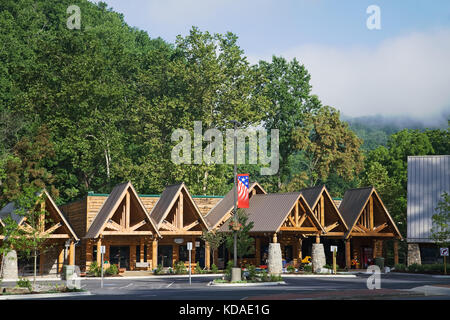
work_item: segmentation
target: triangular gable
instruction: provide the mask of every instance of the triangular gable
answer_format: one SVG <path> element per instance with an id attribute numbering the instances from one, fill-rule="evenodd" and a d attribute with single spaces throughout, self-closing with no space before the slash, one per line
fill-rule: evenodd
<path id="1" fill-rule="evenodd" d="M 143 235 L 156 233 L 159 237 L 160 235 L 153 219 L 149 215 L 131 182 L 116 185 L 105 202 L 103 204 L 91 225 L 85 237 L 92 239 L 98 238 L 101 234 L 110 235 L 130 235 L 139 234 Z M 138 229 L 149 229 L 153 230 L 145 231 Z M 131 210 L 132 205 L 137 211 Z M 141 217 L 138 216 L 140 211 Z M 121 215 L 118 220 L 118 215 Z"/>
<path id="2" fill-rule="evenodd" d="M 234 195 L 233 193 L 235 189 L 233 185 L 233 188 L 226 194 L 224 198 L 215 205 L 205 217 L 211 229 L 215 229 L 219 227 L 232 216 L 233 212 L 232 211 L 234 207 Z M 256 181 L 249 184 L 249 200 L 255 194 L 268 194 Z"/>
<path id="3" fill-rule="evenodd" d="M 344 217 L 347 217 L 347 222 L 350 227 L 345 236 L 346 240 L 351 236 L 395 237 L 401 239 L 402 237 L 394 221 L 387 210 L 374 187 L 369 188 L 365 188 L 355 189 L 347 191 L 339 208 Z"/>
<path id="4" fill-rule="evenodd" d="M 314 214 L 318 219 L 325 230 L 325 234 L 336 231 L 343 232 L 348 231 L 348 226 L 328 191 L 325 185 L 315 187 L 303 189 L 300 191 L 304 196 Z M 323 217 L 324 221 L 322 221 L 322 209 L 323 211 Z M 323 196 L 323 205 L 321 201 Z"/>
<path id="5" fill-rule="evenodd" d="M 290 209 L 288 213 L 285 217 L 281 225 L 277 228 L 277 232 L 280 231 L 289 231 L 307 233 L 312 233 L 320 231 L 325 232 L 325 230 L 318 219 L 314 214 L 311 208 L 301 192 L 299 196 Z"/>
<path id="6" fill-rule="evenodd" d="M 50 217 L 42 219 L 46 219 L 45 225 L 42 223 L 42 233 L 46 234 L 50 238 L 72 238 L 79 241 L 79 239 L 70 224 L 57 206 L 47 190 L 44 189 L 36 195 L 39 197 L 45 196 L 44 202 L 42 204 Z M 13 213 L 16 209 L 14 202 L 9 202 L 0 212 L 0 222 L 4 227 L 4 223 L 1 219 L 9 215 L 13 218 L 20 227 L 26 229 L 32 227 L 27 222 L 25 217 Z M 38 201 L 36 205 L 40 202 Z"/>
<path id="7" fill-rule="evenodd" d="M 50 208 L 50 214 L 52 214 L 56 215 L 56 220 L 53 220 L 51 224 L 56 223 L 55 225 L 51 226 L 50 225 L 48 230 L 54 227 L 54 231 L 56 235 L 57 234 L 60 233 L 56 227 L 60 223 L 62 228 L 69 232 L 72 237 L 73 238 L 78 241 L 79 239 L 68 221 L 58 207 L 52 198 L 46 190 L 44 189 L 43 193 L 45 194 L 46 198 L 45 204 L 45 208 L 49 213 L 49 209 Z M 47 207 L 49 204 L 49 208 L 48 207 Z"/>
<path id="8" fill-rule="evenodd" d="M 158 229 L 162 235 L 201 233 L 204 229 L 208 230 L 208 225 L 184 183 L 168 186 L 163 192 L 151 212 L 150 215 L 156 222 Z"/>

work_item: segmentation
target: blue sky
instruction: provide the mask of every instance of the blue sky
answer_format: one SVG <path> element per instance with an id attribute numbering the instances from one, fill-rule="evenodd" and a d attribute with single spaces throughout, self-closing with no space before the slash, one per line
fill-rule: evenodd
<path id="1" fill-rule="evenodd" d="M 172 43 L 178 34 L 186 35 L 193 25 L 210 32 L 224 33 L 230 31 L 238 35 L 240 45 L 252 64 L 262 59 L 267 60 L 274 54 L 283 56 L 289 59 L 296 58 L 307 67 L 312 76 L 313 90 L 324 103 L 336 107 L 349 117 L 376 114 L 408 116 L 425 119 L 438 118 L 450 113 L 450 1 L 444 0 L 400 0 L 392 1 L 370 0 L 278 0 L 103 0 L 116 11 L 123 13 L 128 24 L 147 31 L 151 37 L 160 37 Z M 379 5 L 381 14 L 381 30 L 369 30 L 365 24 L 369 14 L 365 12 L 369 5 Z"/>

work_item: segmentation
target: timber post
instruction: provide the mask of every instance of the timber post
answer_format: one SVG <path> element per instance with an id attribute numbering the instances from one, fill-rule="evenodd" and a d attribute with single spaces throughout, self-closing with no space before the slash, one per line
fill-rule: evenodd
<path id="1" fill-rule="evenodd" d="M 261 264 L 261 260 L 260 243 L 260 238 L 258 237 L 256 237 L 255 242 L 255 253 L 256 263 L 255 263 L 257 266 Z"/>
<path id="2" fill-rule="evenodd" d="M 398 241 L 396 240 L 395 239 L 393 244 L 394 252 L 394 265 L 399 264 L 398 246 Z"/>
<path id="3" fill-rule="evenodd" d="M 158 256 L 158 242 L 155 237 L 152 243 L 152 269 L 153 269 L 157 268 L 158 262 L 157 258 Z"/>
<path id="4" fill-rule="evenodd" d="M 97 265 L 100 266 L 101 266 L 101 239 L 100 237 L 97 241 L 97 250 L 96 257 Z"/>
<path id="5" fill-rule="evenodd" d="M 70 242 L 69 251 L 69 265 L 75 265 L 75 249 L 74 242 L 72 241 Z"/>
<path id="6" fill-rule="evenodd" d="M 205 242 L 205 266 L 209 271 L 210 267 L 210 244 L 207 242 Z"/>
<path id="7" fill-rule="evenodd" d="M 346 239 L 345 242 L 345 256 L 346 268 L 349 269 L 351 268 L 351 244 L 350 239 Z"/>
<path id="8" fill-rule="evenodd" d="M 278 234 L 274 233 L 272 241 L 273 243 L 277 243 L 277 235 Z"/>
<path id="9" fill-rule="evenodd" d="M 320 234 L 316 234 L 316 239 L 315 243 L 318 244 L 320 244 Z"/>
<path id="10" fill-rule="evenodd" d="M 62 272 L 62 270 L 64 262 L 64 247 L 63 247 L 59 249 L 61 250 L 60 251 L 58 257 L 58 273 Z"/>

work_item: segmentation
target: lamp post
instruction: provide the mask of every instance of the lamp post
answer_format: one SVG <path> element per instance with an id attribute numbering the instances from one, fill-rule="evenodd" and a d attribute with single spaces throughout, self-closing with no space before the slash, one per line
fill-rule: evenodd
<path id="1" fill-rule="evenodd" d="M 241 123 L 235 120 L 229 121 L 234 124 L 234 133 L 233 137 L 234 141 L 234 212 L 233 219 L 236 224 L 238 223 L 237 214 L 237 136 L 236 131 L 237 127 L 242 125 Z M 234 267 L 232 271 L 232 276 L 231 281 L 241 281 L 241 275 L 240 268 L 237 267 L 237 231 L 233 231 L 234 233 Z"/>

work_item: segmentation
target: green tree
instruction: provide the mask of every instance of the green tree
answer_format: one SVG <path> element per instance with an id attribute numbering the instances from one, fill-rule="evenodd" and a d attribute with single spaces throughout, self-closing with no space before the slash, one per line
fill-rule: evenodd
<path id="1" fill-rule="evenodd" d="M 265 86 L 267 90 L 265 94 L 270 99 L 270 110 L 264 120 L 264 127 L 269 130 L 272 129 L 279 129 L 280 158 L 279 163 L 279 170 L 275 177 L 271 177 L 268 179 L 276 179 L 274 188 L 280 189 L 289 177 L 289 157 L 296 149 L 296 142 L 292 134 L 295 129 L 305 127 L 305 116 L 319 107 L 317 97 L 310 95 L 311 88 L 310 81 L 310 75 L 304 66 L 299 63 L 295 58 L 289 62 L 284 58 L 273 56 L 271 62 L 259 61 L 259 67 L 267 79 Z"/>
<path id="2" fill-rule="evenodd" d="M 436 208 L 436 213 L 432 217 L 433 226 L 431 230 L 433 240 L 444 247 L 448 247 L 450 244 L 450 195 L 446 192 L 441 195 L 441 199 L 438 203 L 438 205 Z"/>
<path id="3" fill-rule="evenodd" d="M 360 150 L 362 141 L 348 128 L 348 124 L 340 120 L 339 113 L 336 109 L 326 106 L 319 108 L 316 112 L 307 115 L 306 126 L 295 129 L 294 136 L 296 144 L 296 149 L 301 150 L 302 164 L 302 171 L 306 172 L 309 186 L 314 186 L 320 181 L 326 181 L 332 172 L 348 180 L 352 179 L 363 170 L 363 156 Z"/>
<path id="4" fill-rule="evenodd" d="M 212 260 L 212 264 L 216 264 L 215 259 L 214 261 L 215 253 L 215 252 L 225 240 L 225 234 L 222 232 L 212 230 L 210 231 L 203 231 L 203 233 L 201 237 L 203 241 L 208 242 L 211 250 L 213 259 Z"/>
<path id="5" fill-rule="evenodd" d="M 227 234 L 225 242 L 227 248 L 233 253 L 234 247 L 234 233 L 237 233 L 237 256 L 242 260 L 243 257 L 254 253 L 255 248 L 254 244 L 255 242 L 254 238 L 250 237 L 249 233 L 253 227 L 254 223 L 252 221 L 248 222 L 248 216 L 244 209 L 237 209 L 237 222 L 242 226 L 239 231 L 232 231 L 231 226 L 230 227 L 231 232 Z M 235 220 L 232 218 L 228 221 L 230 223 Z"/>
<path id="6" fill-rule="evenodd" d="M 51 244 L 47 241 L 49 234 L 44 232 L 46 223 L 50 222 L 47 213 L 42 205 L 45 200 L 45 195 L 41 195 L 41 190 L 31 187 L 24 187 L 21 194 L 14 199 L 14 203 L 15 209 L 12 214 L 19 218 L 14 220 L 11 215 L 2 221 L 3 223 L 2 233 L 5 237 L 2 243 L 1 248 L 2 254 L 6 254 L 11 249 L 18 251 L 22 256 L 33 259 L 33 285 L 36 281 L 37 269 L 37 258 L 51 248 Z"/>

